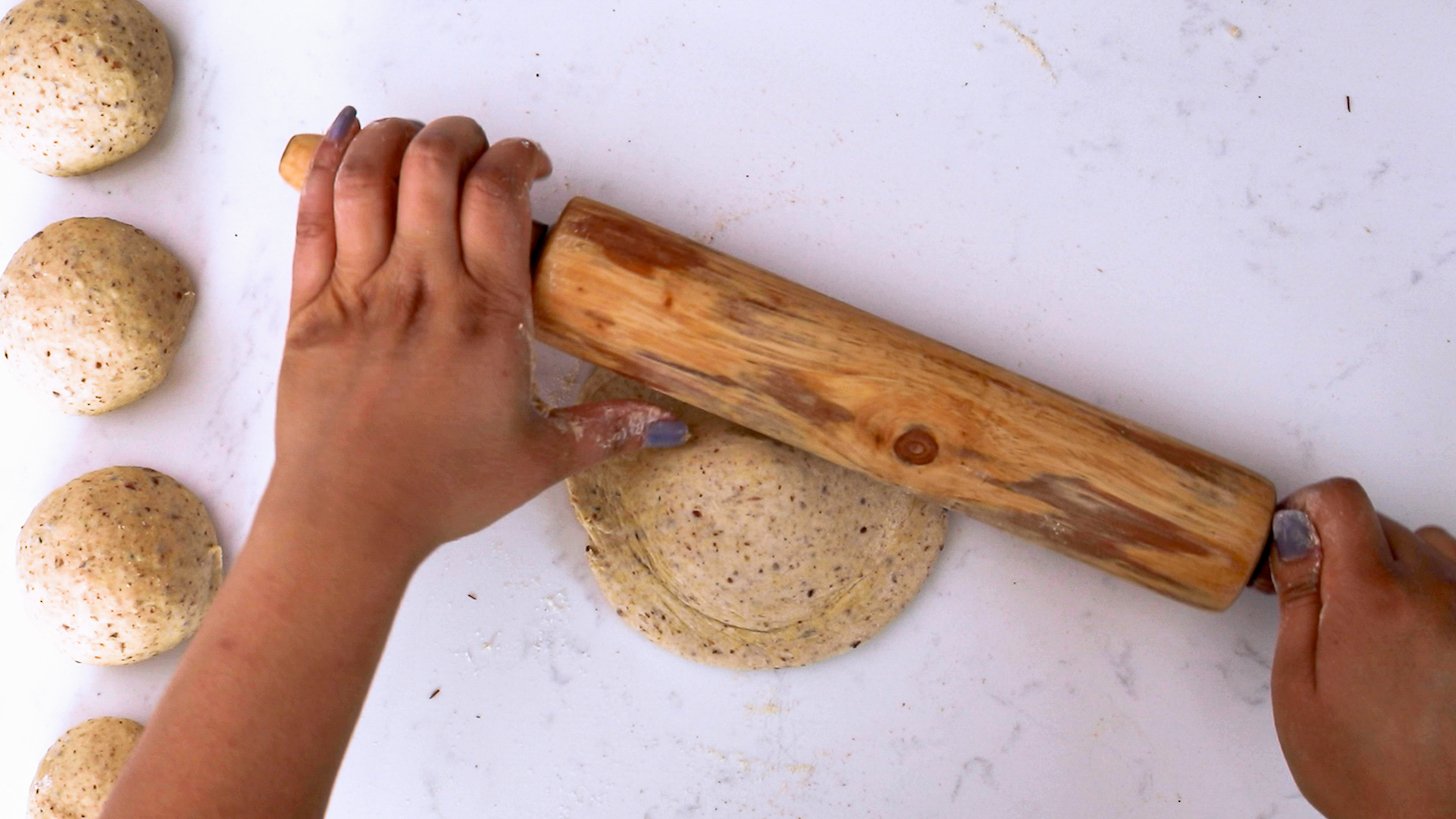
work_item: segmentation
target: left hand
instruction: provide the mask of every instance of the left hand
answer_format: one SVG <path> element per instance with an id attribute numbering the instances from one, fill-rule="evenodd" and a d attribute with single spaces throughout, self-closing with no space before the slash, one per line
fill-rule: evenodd
<path id="1" fill-rule="evenodd" d="M 291 313 L 280 379 L 274 493 L 387 529 L 417 561 L 437 545 L 480 529 L 569 474 L 642 444 L 647 431 L 658 445 L 682 442 L 687 430 L 666 411 L 640 402 L 616 401 L 542 413 L 533 406 L 530 375 L 531 280 L 529 269 L 531 184 L 551 173 L 549 159 L 535 143 L 514 138 L 489 145 L 482 128 L 469 118 L 449 117 L 425 125 L 401 119 L 382 119 L 362 129 L 347 109 L 318 150 L 303 192 L 298 219 Z"/>
<path id="2" fill-rule="evenodd" d="M 1360 484 L 1348 479 L 1334 479 L 1297 491 L 1288 499 L 1274 521 L 1273 578 L 1278 589 L 1281 616 L 1271 682 L 1274 723 L 1292 775 L 1310 803 L 1329 817 L 1456 817 L 1456 655 L 1456 537 L 1433 525 L 1413 531 L 1377 512 Z"/>

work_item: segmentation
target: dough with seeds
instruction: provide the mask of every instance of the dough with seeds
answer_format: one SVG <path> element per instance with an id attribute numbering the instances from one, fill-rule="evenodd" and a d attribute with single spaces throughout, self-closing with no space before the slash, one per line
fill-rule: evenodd
<path id="1" fill-rule="evenodd" d="M 174 479 L 154 470 L 137 467 L 108 467 L 76 478 L 45 497 L 20 529 L 17 564 L 28 609 L 66 655 L 78 662 L 102 665 L 119 665 L 139 662 L 173 648 L 196 631 L 222 580 L 222 554 L 212 521 L 199 499 Z"/>
<path id="2" fill-rule="evenodd" d="M 114 717 L 90 719 L 68 730 L 48 749 L 38 768 L 31 784 L 28 806 L 28 819 L 98 819 L 104 803 L 142 732 L 143 726 L 133 720 Z"/>
<path id="3" fill-rule="evenodd" d="M 9 370 L 35 393 L 53 398 L 63 411 L 74 414 L 99 414 L 127 405 L 163 383 L 183 338 L 197 298 L 189 275 L 175 256 L 135 227 L 107 218 L 71 218 L 50 225 L 21 246 L 0 277 L 0 351 Z"/>
<path id="4" fill-rule="evenodd" d="M 584 401 L 626 398 L 648 400 L 671 409 L 690 425 L 694 438 L 680 449 L 641 451 L 595 467 L 567 481 L 572 503 L 589 536 L 588 561 L 606 598 L 620 616 L 657 643 L 691 659 L 729 668 L 756 669 L 806 665 L 854 648 L 887 625 L 917 593 L 945 543 L 945 510 L 901 489 L 838 466 L 661 395 L 603 370 L 586 381 Z"/>
<path id="5" fill-rule="evenodd" d="M 147 144 L 161 128 L 170 105 L 174 81 L 172 52 L 160 23 L 142 4 L 132 0 L 23 0 L 0 19 L 0 147 L 33 169 L 54 176 L 76 176 L 103 168 L 133 154 Z"/>

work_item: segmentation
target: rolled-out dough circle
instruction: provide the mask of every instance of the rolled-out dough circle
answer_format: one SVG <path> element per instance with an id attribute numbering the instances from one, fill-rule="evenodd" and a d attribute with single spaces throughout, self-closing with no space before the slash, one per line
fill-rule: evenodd
<path id="1" fill-rule="evenodd" d="M 100 665 L 120 665 L 138 662 L 171 649 L 196 631 L 222 580 L 222 555 L 210 516 L 197 497 L 172 478 L 154 470 L 137 467 L 110 467 L 82 475 L 50 493 L 31 513 L 18 538 L 17 564 L 28 609 L 67 656 L 78 662 Z"/>
<path id="2" fill-rule="evenodd" d="M 72 218 L 51 224 L 22 245 L 0 276 L 0 346 L 5 364 L 26 387 L 57 402 L 62 410 L 74 414 L 99 414 L 127 405 L 163 383 L 185 335 L 196 297 L 191 278 L 175 256 L 136 227 L 106 218 Z"/>
<path id="3" fill-rule="evenodd" d="M 34 169 L 53 176 L 73 176 L 95 171 L 135 153 L 157 134 L 169 109 L 174 83 L 173 59 L 166 36 L 158 20 L 136 0 L 25 0 L 12 8 L 0 22 L 0 147 Z"/>
<path id="4" fill-rule="evenodd" d="M 945 543 L 945 510 L 903 490 L 833 464 L 600 370 L 585 383 L 583 400 L 644 399 L 669 408 L 690 425 L 694 439 L 679 449 L 643 451 L 618 458 L 567 480 L 571 501 L 589 536 L 588 562 L 605 597 L 622 618 L 659 644 L 692 660 L 742 670 L 806 665 L 854 648 L 886 626 L 918 592 Z"/>
<path id="5" fill-rule="evenodd" d="M 107 796 L 119 777 L 123 766 L 141 735 L 144 726 L 132 720 L 114 717 L 90 719 L 66 731 L 48 750 L 39 765 L 31 784 L 28 807 L 28 819 L 98 819 Z"/>

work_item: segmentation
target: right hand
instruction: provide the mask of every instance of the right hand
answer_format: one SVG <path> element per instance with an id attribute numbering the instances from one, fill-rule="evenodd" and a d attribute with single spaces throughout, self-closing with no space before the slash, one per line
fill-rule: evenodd
<path id="1" fill-rule="evenodd" d="M 1456 817 L 1456 537 L 1435 526 L 1411 530 L 1376 513 L 1361 485 L 1349 479 L 1335 479 L 1295 492 L 1285 503 L 1275 526 L 1277 550 L 1271 558 L 1281 617 L 1271 682 L 1275 726 L 1293 778 L 1310 803 L 1330 817 Z"/>

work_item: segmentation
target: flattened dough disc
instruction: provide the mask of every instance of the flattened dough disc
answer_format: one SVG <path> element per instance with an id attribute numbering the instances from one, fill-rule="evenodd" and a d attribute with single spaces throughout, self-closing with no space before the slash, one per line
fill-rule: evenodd
<path id="1" fill-rule="evenodd" d="M 695 438 L 682 448 L 639 452 L 601 465 L 567 481 L 572 503 L 589 536 L 588 560 L 602 590 L 619 615 L 658 644 L 693 660 L 741 670 L 801 666 L 847 651 L 885 627 L 917 593 L 945 542 L 945 510 L 901 489 L 829 463 L 605 371 L 598 371 L 585 384 L 583 400 L 641 398 L 669 408 L 690 425 Z"/>

